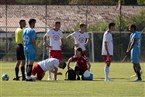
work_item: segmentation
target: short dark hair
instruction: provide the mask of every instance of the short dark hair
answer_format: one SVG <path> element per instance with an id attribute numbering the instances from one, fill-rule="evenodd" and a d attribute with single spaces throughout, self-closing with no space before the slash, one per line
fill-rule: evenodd
<path id="1" fill-rule="evenodd" d="M 108 28 L 112 28 L 110 27 L 115 26 L 115 23 L 111 22 L 113 23 L 109 23 Z"/>
<path id="2" fill-rule="evenodd" d="M 80 48 L 75 49 L 78 51 L 81 51 L 82 53 L 82 49 Z"/>
<path id="3" fill-rule="evenodd" d="M 34 23 L 36 23 L 36 19 L 30 19 L 29 22 L 29 24 Z"/>
<path id="4" fill-rule="evenodd" d="M 82 23 L 80 24 L 80 28 L 86 26 L 86 24 Z"/>
<path id="5" fill-rule="evenodd" d="M 136 25 L 134 24 L 132 24 L 129 26 L 135 30 L 137 29 Z"/>
<path id="6" fill-rule="evenodd" d="M 59 21 L 57 21 L 56 20 L 55 25 L 60 24 L 62 23 Z"/>
<path id="7" fill-rule="evenodd" d="M 76 50 L 82 53 L 80 54 L 83 56 L 84 56 L 82 48 L 77 48 Z"/>
<path id="8" fill-rule="evenodd" d="M 22 19 L 19 21 L 19 25 L 20 24 L 23 22 L 26 22 L 24 21 L 26 20 Z"/>
<path id="9" fill-rule="evenodd" d="M 63 70 L 66 66 L 66 63 L 64 62 L 62 62 L 63 68 L 62 66 Z"/>

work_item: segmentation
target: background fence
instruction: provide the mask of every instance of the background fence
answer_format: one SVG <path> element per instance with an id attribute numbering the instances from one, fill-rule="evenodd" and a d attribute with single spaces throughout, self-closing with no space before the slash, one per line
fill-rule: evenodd
<path id="1" fill-rule="evenodd" d="M 108 23 L 114 21 L 117 25 L 116 30 L 117 31 L 113 33 L 114 40 L 113 38 L 114 44 L 114 61 L 121 61 L 119 60 L 123 57 L 125 50 L 126 52 L 127 45 L 129 41 L 129 34 L 127 31 L 125 24 L 129 23 L 133 23 L 135 21 L 126 21 L 129 19 L 134 16 L 142 14 L 145 16 L 143 12 L 145 10 L 145 6 L 122 6 L 122 8 L 118 10 L 116 6 L 102 6 L 92 5 L 94 6 L 88 5 L 0 5 L 0 59 L 3 60 L 12 60 L 12 61 L 16 59 L 15 52 L 15 47 L 14 32 L 19 25 L 18 23 L 20 19 L 24 19 L 27 21 L 31 18 L 35 18 L 37 21 L 35 30 L 36 30 L 38 37 L 37 44 L 39 51 L 38 55 L 37 60 L 41 60 L 45 57 L 46 58 L 47 57 L 47 53 L 45 49 L 44 48 L 42 38 L 45 32 L 51 27 L 53 27 L 55 21 L 60 21 L 62 24 L 62 28 L 64 36 L 63 43 L 63 59 L 66 60 L 71 56 L 73 55 L 73 47 L 71 43 L 65 39 L 66 36 L 74 31 L 78 30 L 79 28 L 78 24 L 81 23 L 86 23 L 88 26 L 88 33 L 90 33 L 91 40 L 88 45 L 87 48 L 89 56 L 91 61 L 102 61 L 101 51 L 102 45 L 102 39 L 103 33 L 106 29 Z M 145 43 L 144 36 L 142 36 L 142 47 L 141 60 L 143 61 L 144 60 L 145 50 L 144 52 L 145 47 Z M 137 30 L 141 31 L 145 26 L 145 20 L 141 19 L 137 24 L 137 25 L 139 29 Z"/>

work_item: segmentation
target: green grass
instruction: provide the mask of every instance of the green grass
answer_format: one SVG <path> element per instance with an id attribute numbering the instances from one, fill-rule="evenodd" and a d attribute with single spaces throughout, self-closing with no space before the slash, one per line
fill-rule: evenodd
<path id="1" fill-rule="evenodd" d="M 1 79 L 0 90 L 0 97 L 145 97 L 145 76 L 144 71 L 145 71 L 144 67 L 144 63 L 141 63 L 143 74 L 142 73 L 143 78 L 143 82 L 134 82 L 132 81 L 136 78 L 130 78 L 130 76 L 134 74 L 131 63 L 113 63 L 111 64 L 110 73 L 110 78 L 112 78 L 112 82 L 104 82 L 104 75 L 103 73 L 104 63 L 92 63 L 92 67 L 91 70 L 93 74 L 94 80 L 92 81 L 73 81 L 63 80 L 65 79 L 65 75 L 66 69 L 64 70 L 58 70 L 64 73 L 63 74 L 62 76 L 58 76 L 58 80 L 56 81 L 47 81 L 47 72 L 46 74 L 42 81 L 31 82 L 21 81 L 14 81 L 12 80 L 15 74 L 14 73 L 15 62 L 1 62 L 0 67 L 0 75 L 7 73 L 10 77 L 9 81 L 2 81 Z"/>

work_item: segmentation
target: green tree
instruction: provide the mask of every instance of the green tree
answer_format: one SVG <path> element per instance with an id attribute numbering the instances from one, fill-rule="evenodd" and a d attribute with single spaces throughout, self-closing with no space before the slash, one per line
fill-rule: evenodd
<path id="1" fill-rule="evenodd" d="M 138 4 L 141 5 L 145 5 L 145 0 L 138 0 Z"/>

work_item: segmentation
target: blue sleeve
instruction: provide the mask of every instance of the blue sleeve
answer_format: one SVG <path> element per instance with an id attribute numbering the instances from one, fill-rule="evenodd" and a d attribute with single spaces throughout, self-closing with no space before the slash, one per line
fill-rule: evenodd
<path id="1" fill-rule="evenodd" d="M 31 38 L 36 40 L 36 34 L 35 30 L 32 30 L 32 32 L 31 36 L 32 34 Z"/>
<path id="2" fill-rule="evenodd" d="M 138 41 L 140 38 L 140 34 L 139 33 L 135 33 L 134 39 L 135 37 Z"/>

